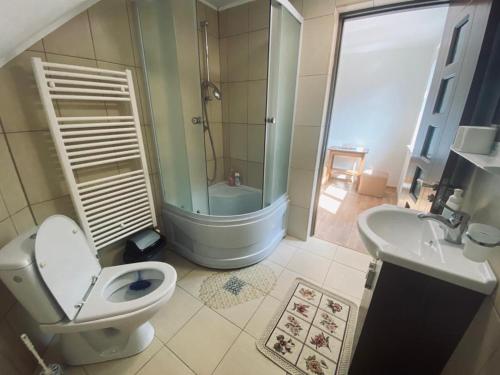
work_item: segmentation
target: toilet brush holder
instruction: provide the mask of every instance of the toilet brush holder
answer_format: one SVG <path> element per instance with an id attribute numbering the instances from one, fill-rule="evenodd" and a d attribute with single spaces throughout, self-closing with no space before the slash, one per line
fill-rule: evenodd
<path id="1" fill-rule="evenodd" d="M 23 342 L 27 348 L 32 354 L 35 358 L 42 369 L 39 375 L 63 375 L 63 369 L 61 365 L 57 364 L 52 364 L 46 365 L 44 361 L 36 350 L 34 346 L 31 341 L 27 335 L 23 333 L 20 337 Z"/>
<path id="2" fill-rule="evenodd" d="M 486 261 L 491 251 L 500 245 L 500 230 L 494 227 L 487 225 L 474 223 L 476 224 L 470 224 L 468 229 L 464 237 L 464 256 L 473 261 L 478 262 L 482 262 Z"/>

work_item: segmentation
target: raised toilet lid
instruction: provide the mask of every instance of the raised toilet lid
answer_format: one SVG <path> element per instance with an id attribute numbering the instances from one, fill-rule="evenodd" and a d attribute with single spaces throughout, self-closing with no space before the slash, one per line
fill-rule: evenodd
<path id="1" fill-rule="evenodd" d="M 85 235 L 76 222 L 62 215 L 55 215 L 46 219 L 38 229 L 35 246 L 35 256 L 38 269 L 46 285 L 62 309 L 70 320 L 74 319 L 79 310 L 79 306 L 90 287 L 94 276 L 98 276 L 101 270 L 100 264 L 88 244 Z"/>

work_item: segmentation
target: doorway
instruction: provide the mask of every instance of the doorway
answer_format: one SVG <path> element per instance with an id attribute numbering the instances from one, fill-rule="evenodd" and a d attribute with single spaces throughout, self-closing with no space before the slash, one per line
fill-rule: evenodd
<path id="1" fill-rule="evenodd" d="M 437 57 L 447 13 L 447 5 L 413 8 L 345 18 L 340 36 L 335 83 L 332 91 L 325 135 L 325 152 L 319 191 L 316 201 L 315 218 L 313 225 L 313 234 L 319 238 L 361 252 L 365 250 L 358 233 L 356 221 L 359 213 L 369 208 L 382 204 L 397 204 L 399 191 L 405 176 Z"/>

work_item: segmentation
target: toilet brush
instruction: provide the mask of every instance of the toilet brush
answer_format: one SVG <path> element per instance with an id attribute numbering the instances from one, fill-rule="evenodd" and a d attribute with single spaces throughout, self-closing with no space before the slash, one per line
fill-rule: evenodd
<path id="1" fill-rule="evenodd" d="M 20 337 L 28 349 L 33 355 L 42 369 L 39 375 L 63 375 L 63 371 L 62 367 L 58 364 L 50 364 L 47 366 L 36 350 L 34 346 L 31 341 L 27 335 L 23 333 Z"/>

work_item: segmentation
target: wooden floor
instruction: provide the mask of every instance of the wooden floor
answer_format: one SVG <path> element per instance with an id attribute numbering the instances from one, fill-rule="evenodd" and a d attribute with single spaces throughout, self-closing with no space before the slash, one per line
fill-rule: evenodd
<path id="1" fill-rule="evenodd" d="M 358 214 L 367 209 L 384 203 L 393 204 L 397 204 L 396 188 L 387 188 L 385 197 L 381 198 L 358 194 L 350 181 L 346 181 L 334 179 L 323 185 L 319 202 L 316 221 L 315 236 L 319 238 L 363 253 L 367 253 L 359 235 L 356 222 Z"/>

